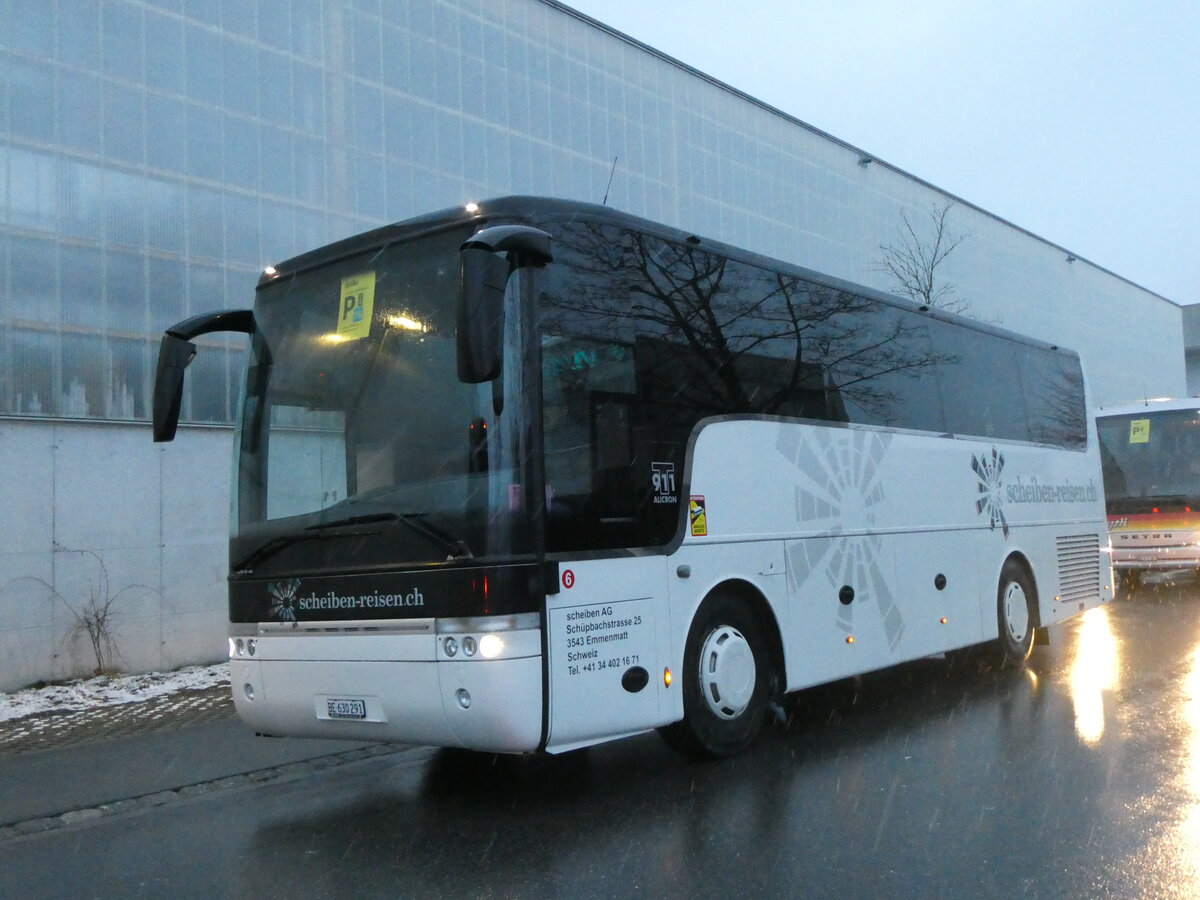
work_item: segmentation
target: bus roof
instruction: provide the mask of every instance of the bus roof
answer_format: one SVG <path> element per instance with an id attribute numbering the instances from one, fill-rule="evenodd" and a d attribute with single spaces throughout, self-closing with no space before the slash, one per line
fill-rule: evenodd
<path id="1" fill-rule="evenodd" d="M 480 224 L 509 219 L 527 221 L 533 224 L 579 220 L 605 222 L 656 236 L 666 240 L 702 247 L 719 255 L 763 268 L 785 272 L 839 290 L 855 293 L 883 303 L 911 310 L 977 330 L 1078 358 L 1075 351 L 939 308 L 926 306 L 908 299 L 748 250 L 713 240 L 606 206 L 587 202 L 521 195 L 513 195 L 449 208 L 361 233 L 296 256 L 264 271 L 258 282 L 259 288 L 288 276 L 395 242 L 476 222 Z"/>
<path id="2" fill-rule="evenodd" d="M 1102 418 L 1171 411 L 1195 409 L 1200 409 L 1200 396 L 1189 398 L 1162 398 L 1146 399 L 1140 403 L 1109 407 L 1102 407 L 1096 410 L 1096 418 Z"/>

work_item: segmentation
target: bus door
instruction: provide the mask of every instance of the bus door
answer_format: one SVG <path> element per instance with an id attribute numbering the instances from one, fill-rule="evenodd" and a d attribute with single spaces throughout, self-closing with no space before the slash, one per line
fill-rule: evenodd
<path id="1" fill-rule="evenodd" d="M 559 564 L 559 592 L 547 598 L 549 698 L 550 712 L 548 751 L 561 752 L 614 736 L 645 731 L 663 723 L 665 643 L 669 632 L 664 599 L 665 556 L 654 556 L 595 559 Z"/>
<path id="2" fill-rule="evenodd" d="M 561 751 L 609 737 L 646 730 L 661 724 L 660 699 L 665 654 L 658 645 L 667 635 L 663 555 L 631 553 L 652 543 L 657 516 L 678 516 L 677 486 L 672 479 L 673 504 L 656 504 L 666 490 L 654 489 L 655 469 L 637 392 L 632 348 L 618 341 L 548 336 L 542 342 L 543 400 L 543 457 L 546 465 L 546 551 L 559 562 L 558 592 L 547 597 L 549 730 L 547 750 Z"/>

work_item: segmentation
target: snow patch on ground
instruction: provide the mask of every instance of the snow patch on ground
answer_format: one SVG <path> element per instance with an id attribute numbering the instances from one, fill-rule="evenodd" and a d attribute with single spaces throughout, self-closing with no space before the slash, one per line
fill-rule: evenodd
<path id="1" fill-rule="evenodd" d="M 228 661 L 208 666 L 193 666 L 171 672 L 116 676 L 101 676 L 85 680 L 26 689 L 12 693 L 0 693 L 0 723 L 47 711 L 73 711 L 140 702 L 151 698 L 183 691 L 196 691 L 229 684 L 230 677 Z"/>

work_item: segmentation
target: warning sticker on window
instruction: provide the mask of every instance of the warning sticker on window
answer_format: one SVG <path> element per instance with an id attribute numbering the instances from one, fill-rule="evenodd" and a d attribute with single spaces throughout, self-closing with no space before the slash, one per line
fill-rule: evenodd
<path id="1" fill-rule="evenodd" d="M 369 335 L 372 316 L 375 287 L 375 273 L 370 271 L 342 279 L 341 288 L 340 308 L 337 329 L 338 336 L 345 340 L 355 340 Z"/>
<path id="2" fill-rule="evenodd" d="M 690 531 L 692 536 L 698 537 L 707 535 L 707 526 L 704 496 L 691 496 L 689 502 L 689 513 Z"/>

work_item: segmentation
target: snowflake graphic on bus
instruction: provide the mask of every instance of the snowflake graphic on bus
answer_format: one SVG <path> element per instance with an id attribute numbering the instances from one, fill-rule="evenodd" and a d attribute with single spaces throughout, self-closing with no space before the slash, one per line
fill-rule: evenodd
<path id="1" fill-rule="evenodd" d="M 795 464 L 802 477 L 794 496 L 796 520 L 810 525 L 827 520 L 830 537 L 799 541 L 790 548 L 790 568 L 797 588 L 836 593 L 845 585 L 856 585 L 858 600 L 873 600 L 891 650 L 896 650 L 906 626 L 879 561 L 882 553 L 882 537 L 874 531 L 875 511 L 886 499 L 879 468 L 891 442 L 891 434 L 862 431 L 843 433 L 818 428 L 793 447 L 780 446 L 780 451 Z M 862 604 L 847 600 L 837 605 L 837 625 L 847 634 L 852 633 L 854 609 Z M 845 521 L 865 523 L 865 534 L 840 535 Z M 810 580 L 819 578 L 826 583 L 807 585 Z M 784 429 L 781 438 L 790 433 Z"/>
<path id="2" fill-rule="evenodd" d="M 272 597 L 270 613 L 276 620 L 283 622 L 297 622 L 295 598 L 301 581 L 294 578 L 286 581 L 274 583 L 269 586 L 269 591 Z"/>
<path id="3" fill-rule="evenodd" d="M 980 456 L 972 455 L 972 467 L 978 479 L 978 497 L 975 502 L 977 514 L 987 516 L 992 531 L 999 525 L 1006 540 L 1009 535 L 1009 528 L 1004 514 L 1002 493 L 1003 489 L 1003 471 L 1005 463 L 1004 456 L 993 447 L 990 454 L 985 453 Z"/>

